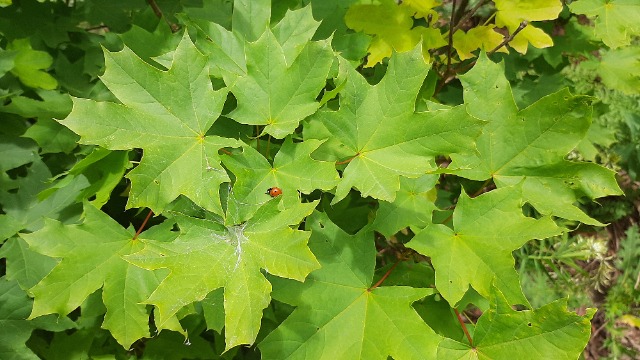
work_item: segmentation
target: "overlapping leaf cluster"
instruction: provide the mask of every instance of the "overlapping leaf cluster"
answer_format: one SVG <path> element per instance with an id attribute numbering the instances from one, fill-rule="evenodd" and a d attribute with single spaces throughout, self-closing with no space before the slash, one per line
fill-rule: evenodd
<path id="1" fill-rule="evenodd" d="M 620 193 L 612 172 L 594 164 L 565 161 L 565 157 L 587 134 L 591 121 L 589 99 L 561 90 L 519 110 L 501 66 L 481 55 L 475 67 L 463 77 L 464 103 L 455 107 L 423 101 L 421 93 L 430 68 L 418 33 L 401 40 L 374 30 L 380 61 L 400 41 L 403 53 L 393 53 L 379 82 L 372 84 L 332 47 L 331 39 L 313 40 L 319 25 L 310 6 L 288 12 L 273 24 L 271 1 L 234 1 L 230 27 L 185 14 L 177 17 L 187 28 L 166 41 L 166 53 L 151 53 L 134 40 L 119 51 L 104 50 L 105 72 L 99 78 L 105 97 L 76 92 L 70 113 L 63 111 L 59 123 L 80 136 L 79 144 L 97 146 L 52 189 L 37 187 L 52 174 L 34 158 L 34 144 L 12 148 L 16 156 L 3 172 L 33 162 L 26 179 L 3 178 L 9 189 L 24 189 L 35 178 L 34 190 L 0 192 L 4 213 L 0 217 L 5 243 L 0 252 L 7 260 L 7 277 L 2 279 L 0 323 L 18 329 L 0 345 L 0 353 L 17 354 L 36 321 L 54 313 L 64 317 L 77 309 L 100 325 L 125 349 L 152 338 L 170 341 L 170 330 L 188 337 L 193 328 L 224 330 L 222 351 L 238 351 L 239 345 L 256 345 L 264 359 L 445 359 L 482 353 L 485 359 L 509 355 L 526 357 L 532 347 L 544 358 L 576 358 L 589 337 L 589 317 L 568 313 L 562 300 L 538 309 L 514 311 L 512 305 L 530 306 L 520 286 L 511 253 L 529 241 L 565 233 L 557 218 L 600 225 L 579 209 L 577 202 Z M 127 208 L 149 208 L 161 221 L 143 232 L 124 227 L 100 209 L 129 166 L 129 153 L 142 156 L 128 174 Z M 495 184 L 497 189 L 472 197 L 462 190 L 450 218 L 434 222 L 432 212 L 438 209 L 438 187 L 440 174 Z M 476 292 L 492 304 L 478 322 L 471 345 L 456 332 L 446 330 L 427 312 L 452 322 L 452 309 L 465 305 L 465 296 Z M 378 206 L 367 225 L 350 235 L 335 224 L 331 212 L 343 202 L 365 198 Z M 414 233 L 396 264 L 380 268 L 376 248 L 377 233 L 389 238 L 404 228 Z M 428 17 L 433 6 L 407 0 L 396 20 L 411 33 L 406 17 Z M 20 80 L 36 77 L 50 86 L 38 65 L 26 70 L 12 70 Z M 519 20 L 503 2 L 496 2 L 502 22 Z M 415 280 L 427 256 L 434 276 Z M 351 9 L 346 24 L 370 29 Z M 24 306 L 17 284 L 33 298 L 33 305 Z M 42 220 L 65 212 L 71 204 L 77 206 L 73 216 Z M 554 7 L 531 14 L 532 19 L 545 19 Z M 265 190 L 279 187 L 284 195 L 272 199 Z M 533 28 L 522 36 L 524 46 L 537 35 Z M 18 209 L 21 201 L 35 204 L 26 214 Z M 25 44 L 16 41 L 16 51 L 34 51 Z M 192 327 L 192 315 L 203 315 L 203 322 Z M 522 214 L 525 205 L 536 210 L 534 217 Z M 403 273 L 392 281 L 387 278 L 396 267 Z M 283 303 L 294 307 L 287 318 L 282 313 Z M 213 356 L 194 341 L 201 357 Z M 82 200 L 82 218 L 77 220 L 78 198 Z"/>

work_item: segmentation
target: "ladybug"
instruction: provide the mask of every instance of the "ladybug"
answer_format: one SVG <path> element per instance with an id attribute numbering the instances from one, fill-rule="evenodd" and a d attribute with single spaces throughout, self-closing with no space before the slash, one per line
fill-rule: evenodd
<path id="1" fill-rule="evenodd" d="M 274 187 L 267 189 L 267 190 L 266 194 L 270 195 L 272 197 L 276 197 L 282 194 L 282 190 L 278 187 Z"/>

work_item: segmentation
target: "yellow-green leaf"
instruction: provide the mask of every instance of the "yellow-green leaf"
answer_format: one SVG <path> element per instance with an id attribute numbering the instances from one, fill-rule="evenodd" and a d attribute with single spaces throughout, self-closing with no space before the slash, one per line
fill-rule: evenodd
<path id="1" fill-rule="evenodd" d="M 510 42 L 510 46 L 520 53 L 526 53 L 527 47 L 529 43 L 536 48 L 541 48 L 548 47 L 553 45 L 552 39 L 545 33 L 531 24 L 532 21 L 552 20 L 557 18 L 562 8 L 562 2 L 559 0 L 495 0 L 496 10 L 496 25 L 500 27 L 506 27 L 511 34 L 518 28 L 523 21 L 530 23 Z"/>
<path id="2" fill-rule="evenodd" d="M 469 30 L 468 32 L 458 31 L 453 34 L 453 46 L 456 50 L 461 60 L 464 60 L 475 57 L 471 52 L 480 49 L 484 49 L 486 52 L 492 50 L 500 44 L 503 40 L 503 36 L 494 30 L 496 26 L 492 25 L 488 25 L 484 26 L 478 26 Z M 497 51 L 508 53 L 507 47 L 502 47 Z"/>
<path id="3" fill-rule="evenodd" d="M 640 3 L 636 0 L 581 0 L 575 1 L 568 5 L 572 12 L 579 14 L 583 14 L 591 17 L 595 17 L 595 33 L 608 47 L 615 48 L 629 45 L 634 36 L 640 35 Z"/>

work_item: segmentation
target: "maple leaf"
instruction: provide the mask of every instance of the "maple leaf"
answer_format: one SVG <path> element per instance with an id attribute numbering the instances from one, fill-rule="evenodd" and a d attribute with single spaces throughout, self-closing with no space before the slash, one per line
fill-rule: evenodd
<path id="1" fill-rule="evenodd" d="M 405 52 L 413 50 L 417 44 L 422 44 L 424 62 L 430 62 L 430 56 L 429 49 L 435 49 L 448 44 L 438 29 L 420 26 L 414 27 L 413 16 L 426 17 L 430 14 L 437 17 L 437 13 L 431 9 L 440 4 L 435 1 L 407 1 L 399 4 L 392 0 L 383 0 L 378 4 L 356 4 L 351 6 L 345 16 L 345 22 L 348 27 L 356 31 L 360 31 L 374 36 L 368 50 L 370 54 L 365 67 L 372 67 L 386 58 L 391 57 L 394 50 L 398 52 Z"/>
<path id="2" fill-rule="evenodd" d="M 606 51 L 601 54 L 601 57 L 594 59 L 582 62 L 581 67 L 597 72 L 604 84 L 608 87 L 622 92 L 631 95 L 640 93 L 640 50 L 636 47 L 628 47 L 620 49 Z"/>
<path id="3" fill-rule="evenodd" d="M 477 141 L 477 155 L 452 154 L 452 173 L 474 180 L 484 180 L 492 178 L 499 187 L 514 185 L 523 181 L 523 197 L 543 214 L 552 215 L 596 225 L 601 224 L 588 216 L 574 205 L 581 197 L 595 198 L 621 193 L 614 176 L 614 172 L 593 163 L 581 163 L 564 160 L 565 156 L 586 136 L 591 123 L 590 97 L 571 95 L 566 88 L 544 97 L 523 110 L 517 108 L 509 83 L 505 77 L 501 66 L 490 61 L 485 54 L 481 54 L 475 67 L 461 78 L 464 88 L 464 97 L 470 113 L 477 118 L 489 121 Z"/>
<path id="4" fill-rule="evenodd" d="M 232 23 L 234 31 L 238 33 L 248 42 L 252 42 L 258 39 L 267 27 L 268 27 L 271 14 L 271 1 L 267 0 L 239 0 L 234 2 L 232 17 Z"/>
<path id="5" fill-rule="evenodd" d="M 557 18 L 563 6 L 561 0 L 495 0 L 496 8 L 496 25 L 499 27 L 506 27 L 511 34 L 520 26 L 523 21 L 529 22 L 526 27 L 509 42 L 509 45 L 521 54 L 525 54 L 529 43 L 536 48 L 544 48 L 553 46 L 553 41 L 550 36 L 540 29 L 533 26 L 530 22 L 533 21 L 552 20 Z"/>
<path id="6" fill-rule="evenodd" d="M 0 277 L 0 340 L 0 356 L 4 359 L 29 360 L 36 360 L 41 359 L 27 347 L 26 343 L 35 327 L 33 323 L 26 320 L 31 304 L 28 298 L 15 281 L 9 281 L 4 277 Z"/>
<path id="7" fill-rule="evenodd" d="M 307 228 L 313 230 L 309 245 L 323 267 L 311 273 L 303 284 L 283 280 L 274 282 L 274 298 L 298 307 L 295 311 L 259 344 L 263 359 L 386 359 L 390 356 L 397 360 L 412 359 L 434 359 L 437 345 L 441 339 L 419 316 L 411 306 L 412 303 L 433 293 L 432 289 L 416 288 L 404 286 L 377 287 L 370 290 L 374 273 L 376 252 L 371 231 L 363 231 L 351 237 L 335 225 L 324 214 L 316 213 L 306 220 Z"/>
<path id="8" fill-rule="evenodd" d="M 518 187 L 507 187 L 489 192 L 471 200 L 463 190 L 453 215 L 453 230 L 441 224 L 431 224 L 416 234 L 407 246 L 431 258 L 436 274 L 436 287 L 447 301 L 453 305 L 459 301 L 471 285 L 481 295 L 489 297 L 493 282 L 512 304 L 529 304 L 522 292 L 518 275 L 514 268 L 514 260 L 511 253 L 532 239 L 541 239 L 561 234 L 562 230 L 548 216 L 540 219 L 527 218 L 522 213 L 522 196 Z"/>
<path id="9" fill-rule="evenodd" d="M 225 333 L 226 349 L 242 344 L 250 344 L 254 342 L 258 332 L 263 309 L 270 303 L 271 285 L 259 269 L 264 269 L 267 273 L 302 281 L 307 274 L 319 266 L 306 244 L 310 233 L 292 229 L 290 225 L 298 225 L 302 219 L 313 211 L 317 203 L 299 203 L 282 211 L 278 209 L 278 199 L 270 200 L 251 216 L 246 214 L 237 216 L 232 192 L 229 196 L 227 217 L 223 220 L 218 218 L 202 219 L 184 216 L 176 217 L 182 232 L 175 241 L 148 243 L 144 250 L 125 258 L 133 264 L 148 269 L 169 268 L 170 273 L 144 303 L 155 304 L 158 310 L 155 320 L 161 326 L 185 305 L 202 300 L 212 291 L 224 286 Z M 246 206 L 239 202 L 240 207 Z"/>
<path id="10" fill-rule="evenodd" d="M 569 4 L 570 10 L 575 13 L 595 17 L 595 34 L 608 46 L 612 48 L 616 48 L 630 45 L 633 36 L 640 35 L 640 25 L 637 20 L 640 16 L 640 4 L 635 0 L 579 0 Z"/>
<path id="11" fill-rule="evenodd" d="M 339 177 L 334 164 L 330 162 L 323 162 L 315 160 L 311 157 L 311 153 L 321 145 L 322 141 L 310 139 L 303 142 L 294 144 L 291 138 L 287 138 L 276 155 L 272 166 L 264 156 L 250 146 L 244 146 L 242 154 L 227 155 L 222 158 L 225 165 L 237 178 L 233 188 L 236 198 L 244 202 L 252 204 L 265 203 L 270 197 L 266 193 L 267 188 L 278 187 L 284 192 L 282 196 L 287 203 L 299 202 L 299 192 L 308 194 L 317 189 L 330 190 L 338 183 Z"/>
<path id="12" fill-rule="evenodd" d="M 374 222 L 371 224 L 372 228 L 389 238 L 398 231 L 411 225 L 422 227 L 431 222 L 432 211 L 436 209 L 434 202 L 436 198 L 436 192 L 435 185 L 438 179 L 438 175 L 428 174 L 415 179 L 400 178 L 400 188 L 395 199 L 392 203 L 380 201 Z"/>
<path id="13" fill-rule="evenodd" d="M 503 42 L 503 36 L 494 30 L 496 26 L 492 25 L 487 25 L 485 26 L 478 26 L 471 29 L 467 32 L 459 31 L 455 32 L 453 36 L 453 45 L 457 52 L 461 60 L 464 60 L 475 57 L 471 52 L 478 49 L 483 49 L 486 51 L 491 51 Z M 499 52 L 509 53 L 506 47 L 502 47 L 496 51 Z"/>
<path id="14" fill-rule="evenodd" d="M 27 176 L 8 181 L 5 185 L 7 191 L 0 191 L 0 200 L 4 214 L 0 214 L 0 240 L 3 240 L 15 234 L 22 229 L 33 231 L 38 229 L 42 226 L 44 217 L 53 217 L 57 216 L 71 205 L 75 203 L 83 190 L 90 185 L 84 176 L 77 177 L 67 182 L 65 187 L 52 192 L 44 199 L 40 199 L 41 193 L 47 191 L 49 187 L 48 182 L 51 178 L 51 173 L 45 164 L 38 158 L 27 168 Z M 14 188 L 18 191 L 10 191 Z"/>
<path id="15" fill-rule="evenodd" d="M 6 258 L 6 276 L 7 280 L 16 280 L 22 289 L 27 289 L 33 287 L 47 275 L 57 263 L 56 260 L 33 251 L 23 239 L 16 237 L 10 239 L 0 247 L 0 258 Z"/>
<path id="16" fill-rule="evenodd" d="M 473 151 L 475 138 L 479 133 L 482 122 L 468 115 L 464 106 L 428 112 L 415 112 L 416 97 L 429 68 L 422 59 L 420 47 L 416 47 L 412 52 L 396 53 L 391 60 L 385 76 L 377 85 L 369 85 L 365 79 L 342 58 L 341 63 L 341 77 L 346 76 L 346 83 L 340 92 L 340 109 L 336 111 L 325 109 L 312 119 L 322 121 L 334 139 L 342 143 L 351 152 L 352 157 L 343 173 L 343 178 L 337 187 L 334 203 L 344 198 L 353 186 L 361 191 L 363 197 L 369 196 L 392 202 L 400 185 L 399 176 L 415 178 L 423 175 L 426 171 L 435 169 L 435 155 Z"/>
<path id="17" fill-rule="evenodd" d="M 81 143 L 94 144 L 113 150 L 144 149 L 144 155 L 139 165 L 127 175 L 132 183 L 127 207 L 148 207 L 159 213 L 180 194 L 187 196 L 200 206 L 211 211 L 221 213 L 218 188 L 221 183 L 229 181 L 228 175 L 219 163 L 218 150 L 223 147 L 240 146 L 237 140 L 205 135 L 219 116 L 227 95 L 226 88 L 214 91 L 209 76 L 206 58 L 196 50 L 186 32 L 174 54 L 172 66 L 168 71 L 159 70 L 144 62 L 126 47 L 119 53 L 105 52 L 106 72 L 100 79 L 123 104 L 75 98 L 72 113 L 61 123 L 81 136 Z"/>
<path id="18" fill-rule="evenodd" d="M 61 260 L 46 277 L 28 291 L 34 296 L 34 303 L 30 318 L 53 313 L 66 315 L 81 305 L 86 298 L 95 291 L 102 288 L 102 297 L 107 310 L 103 325 L 123 347 L 128 348 L 135 341 L 143 337 L 150 337 L 149 328 L 149 316 L 142 301 L 146 299 L 159 281 L 154 273 L 139 268 L 125 261 L 122 257 L 142 249 L 144 240 L 135 239 L 132 231 L 124 229 L 114 220 L 93 206 L 85 203 L 85 221 L 79 225 L 65 225 L 57 221 L 47 219 L 43 228 L 31 234 L 21 234 L 22 238 L 28 243 L 31 250 Z"/>
<path id="19" fill-rule="evenodd" d="M 217 24 L 187 20 L 188 24 L 197 30 L 201 39 L 197 43 L 205 54 L 210 54 L 211 61 L 210 65 L 220 74 L 237 100 L 237 108 L 227 115 L 239 123 L 251 125 L 266 125 L 262 132 L 280 139 L 294 132 L 301 120 L 316 112 L 319 106 L 316 98 L 326 84 L 326 79 L 334 59 L 330 41 L 310 41 L 319 24 L 313 18 L 310 7 L 288 12 L 282 20 L 272 28 L 259 26 L 255 29 L 247 28 L 246 20 L 242 16 L 242 12 L 250 12 L 244 16 L 255 16 L 257 24 L 261 24 L 265 9 L 261 10 L 264 0 L 250 6 L 242 2 L 234 3 L 234 32 L 228 31 Z M 241 32 L 250 32 L 256 38 L 258 29 L 262 29 L 255 41 L 246 43 Z M 243 30 L 238 33 L 236 18 L 242 24 Z"/>
<path id="20" fill-rule="evenodd" d="M 511 358 L 515 354 L 529 354 L 532 358 L 541 359 L 573 360 L 579 357 L 589 339 L 591 326 L 590 319 L 595 311 L 590 308 L 585 316 L 580 316 L 565 310 L 567 305 L 567 299 L 560 299 L 534 310 L 514 311 L 503 295 L 498 289 L 493 288 L 491 292 L 491 308 L 480 317 L 473 333 L 473 346 L 451 339 L 444 339 L 438 346 L 438 359 L 474 359 L 483 360 Z"/>
<path id="21" fill-rule="evenodd" d="M 45 69 L 49 68 L 53 62 L 52 56 L 46 52 L 32 49 L 30 41 L 27 37 L 26 39 L 16 39 L 7 46 L 7 51 L 15 51 L 15 57 L 13 58 L 14 66 L 10 71 L 19 78 L 21 82 L 30 87 L 51 90 L 56 88 L 58 84 L 55 78 L 46 72 Z"/>

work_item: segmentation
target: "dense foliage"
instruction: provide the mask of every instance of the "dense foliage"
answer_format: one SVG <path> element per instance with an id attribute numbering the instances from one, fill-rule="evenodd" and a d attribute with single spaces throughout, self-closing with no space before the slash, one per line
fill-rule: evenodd
<path id="1" fill-rule="evenodd" d="M 608 352 L 614 359 L 631 351 L 616 338 L 616 322 L 638 326 L 638 229 L 630 226 L 611 256 L 602 240 L 581 237 L 614 222 L 634 223 L 636 182 L 640 172 L 640 46 L 640 4 L 633 0 L 533 0 L 402 0 L 83 0 L 0 0 L 0 206 L 0 358 L 224 359 L 578 359 L 591 337 L 595 310 L 576 300 L 576 284 L 607 295 L 602 307 L 608 320 Z M 539 295 L 530 291 L 541 275 L 571 280 Z M 590 260 L 598 263 L 596 282 L 581 281 L 591 277 Z"/>

